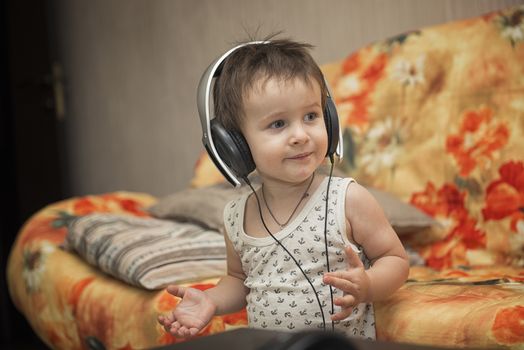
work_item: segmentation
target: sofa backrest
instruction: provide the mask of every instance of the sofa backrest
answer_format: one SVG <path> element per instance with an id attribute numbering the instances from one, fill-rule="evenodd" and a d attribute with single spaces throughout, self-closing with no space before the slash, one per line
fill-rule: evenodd
<path id="1" fill-rule="evenodd" d="M 345 60 L 323 67 L 330 82 L 344 128 L 345 156 L 340 166 L 342 170 L 362 183 L 388 191 L 413 204 L 440 221 L 445 227 L 446 233 L 443 241 L 422 251 L 429 264 L 438 267 L 458 265 L 501 263 L 524 264 L 524 5 L 480 17 L 417 30 L 375 43 L 350 54 Z"/>

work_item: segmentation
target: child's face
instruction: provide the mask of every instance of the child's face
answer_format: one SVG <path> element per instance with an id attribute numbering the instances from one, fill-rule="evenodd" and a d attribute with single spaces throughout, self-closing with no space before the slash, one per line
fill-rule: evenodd
<path id="1" fill-rule="evenodd" d="M 300 182 L 306 180 L 324 160 L 327 150 L 327 133 L 324 121 L 321 100 L 321 92 L 319 84 L 313 79 L 308 83 L 299 78 L 284 80 L 272 78 L 268 80 L 261 80 L 247 95 L 244 99 L 244 111 L 245 115 L 241 128 L 242 132 L 248 143 L 259 174 L 267 180 L 271 178 L 277 180 L 287 182 Z"/>

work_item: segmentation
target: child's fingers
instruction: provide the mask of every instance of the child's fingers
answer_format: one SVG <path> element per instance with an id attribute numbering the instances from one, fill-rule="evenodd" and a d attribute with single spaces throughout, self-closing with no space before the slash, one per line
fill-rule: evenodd
<path id="1" fill-rule="evenodd" d="M 170 330 L 172 322 L 167 318 L 163 315 L 159 315 L 158 317 L 158 321 L 160 325 L 164 328 L 166 332 L 170 332 Z"/>
<path id="2" fill-rule="evenodd" d="M 346 308 L 341 310 L 340 312 L 335 314 L 331 316 L 331 319 L 334 321 L 340 321 L 345 319 L 351 315 L 353 311 L 353 308 L 349 307 L 351 308 Z"/>
<path id="3" fill-rule="evenodd" d="M 159 315 L 157 318 L 157 321 L 162 325 L 164 325 L 164 321 L 165 319 L 163 315 Z"/>
<path id="4" fill-rule="evenodd" d="M 355 297 L 352 295 L 348 294 L 341 297 L 337 298 L 334 300 L 334 304 L 343 308 L 351 308 L 355 306 L 356 306 L 357 302 Z"/>
<path id="5" fill-rule="evenodd" d="M 186 287 L 179 286 L 175 285 L 169 285 L 166 289 L 168 293 L 169 293 L 174 296 L 181 298 L 183 298 L 184 295 L 186 291 Z"/>
<path id="6" fill-rule="evenodd" d="M 195 327 L 189 327 L 182 325 L 177 321 L 175 321 L 172 325 L 169 331 L 173 336 L 185 338 L 194 336 L 199 333 L 199 329 Z"/>
<path id="7" fill-rule="evenodd" d="M 349 267 L 349 268 L 362 267 L 363 267 L 363 263 L 358 255 L 358 253 L 354 251 L 352 247 L 351 246 L 347 246 L 346 248 L 345 246 L 345 251 L 347 259 L 347 263 Z"/>
<path id="8" fill-rule="evenodd" d="M 161 320 L 161 324 L 167 327 L 169 327 L 174 321 L 174 317 L 172 314 L 168 314 L 166 315 L 160 315 L 159 318 L 159 323 Z"/>
<path id="9" fill-rule="evenodd" d="M 175 336 L 179 336 L 179 334 L 180 328 L 181 328 L 179 323 L 177 322 L 175 322 L 171 324 L 169 330 L 170 333 Z"/>
<path id="10" fill-rule="evenodd" d="M 187 337 L 191 335 L 191 333 L 189 329 L 185 326 L 183 326 L 179 328 L 177 332 L 177 335 L 181 337 Z"/>
<path id="11" fill-rule="evenodd" d="M 342 271 L 337 271 L 337 272 L 326 274 L 323 279 L 324 283 L 328 284 L 336 288 L 341 290 L 345 293 L 355 295 L 358 291 L 358 286 L 350 280 L 350 274 L 346 272 Z"/>

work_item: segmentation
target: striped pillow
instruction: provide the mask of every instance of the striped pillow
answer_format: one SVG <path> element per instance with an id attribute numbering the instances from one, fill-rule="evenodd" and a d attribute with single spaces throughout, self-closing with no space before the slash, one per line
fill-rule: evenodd
<path id="1" fill-rule="evenodd" d="M 194 224 L 148 218 L 140 218 L 107 213 L 103 214 L 98 213 L 75 218 L 69 223 L 65 246 L 69 251 L 74 251 L 90 264 L 127 283 L 147 289 L 161 289 L 168 285 L 224 275 L 226 264 L 225 243 L 222 235 L 216 231 L 208 230 Z"/>

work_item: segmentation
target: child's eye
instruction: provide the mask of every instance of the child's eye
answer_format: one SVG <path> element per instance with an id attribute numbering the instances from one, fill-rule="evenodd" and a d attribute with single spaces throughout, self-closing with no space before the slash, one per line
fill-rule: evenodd
<path id="1" fill-rule="evenodd" d="M 286 123 L 282 120 L 279 120 L 275 121 L 270 124 L 270 128 L 282 128 L 285 124 Z"/>
<path id="2" fill-rule="evenodd" d="M 319 116 L 315 113 L 309 113 L 304 116 L 304 120 L 308 121 L 312 121 L 316 119 Z"/>

